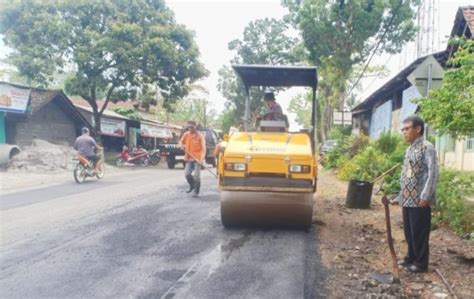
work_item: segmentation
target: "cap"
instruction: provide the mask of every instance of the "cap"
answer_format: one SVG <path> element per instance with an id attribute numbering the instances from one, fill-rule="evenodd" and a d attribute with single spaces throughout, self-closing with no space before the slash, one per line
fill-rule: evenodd
<path id="1" fill-rule="evenodd" d="M 198 124 L 194 121 L 190 120 L 188 121 L 187 121 L 186 125 L 189 126 L 195 126 Z"/>

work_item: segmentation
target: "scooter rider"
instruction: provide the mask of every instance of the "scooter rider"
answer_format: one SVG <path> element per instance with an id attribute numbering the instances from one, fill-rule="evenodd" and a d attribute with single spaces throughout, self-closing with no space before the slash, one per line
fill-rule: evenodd
<path id="1" fill-rule="evenodd" d="M 201 182 L 200 181 L 201 164 L 202 164 L 205 158 L 206 150 L 206 145 L 204 136 L 199 132 L 197 130 L 197 125 L 195 121 L 188 121 L 187 124 L 188 131 L 184 133 L 179 143 L 183 148 L 184 146 L 185 154 L 184 160 L 186 161 L 185 172 L 185 177 L 190 187 L 186 192 L 187 193 L 194 191 L 193 197 L 197 197 L 199 195 Z"/>
<path id="2" fill-rule="evenodd" d="M 90 130 L 86 127 L 81 128 L 82 136 L 77 137 L 75 142 L 74 149 L 76 149 L 80 155 L 85 157 L 95 165 L 94 169 L 94 173 L 99 173 L 99 166 L 97 162 L 100 158 L 95 152 L 99 147 L 94 139 L 90 135 Z"/>

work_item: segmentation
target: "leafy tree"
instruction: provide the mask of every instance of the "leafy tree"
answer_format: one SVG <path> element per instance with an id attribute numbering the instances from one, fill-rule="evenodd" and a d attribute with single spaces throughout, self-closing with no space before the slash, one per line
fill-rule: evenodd
<path id="1" fill-rule="evenodd" d="M 312 93 L 307 93 L 305 94 L 300 94 L 292 98 L 289 105 L 288 110 L 296 115 L 296 122 L 305 129 L 311 128 L 311 121 Z"/>
<path id="2" fill-rule="evenodd" d="M 428 97 L 418 100 L 421 109 L 420 114 L 424 117 L 426 121 L 441 133 L 449 133 L 455 136 L 462 137 L 471 136 L 474 132 L 474 40 L 461 39 L 456 39 L 451 42 L 458 46 L 458 50 L 448 62 L 451 68 L 445 72 L 442 87 L 435 90 L 431 90 Z"/>
<path id="3" fill-rule="evenodd" d="M 137 111 L 131 108 L 123 107 L 115 107 L 111 109 L 113 110 L 113 111 L 119 114 L 134 120 L 140 120 L 141 118 L 139 114 Z"/>
<path id="4" fill-rule="evenodd" d="M 183 123 L 189 120 L 194 120 L 204 127 L 217 127 L 217 111 L 213 109 L 208 99 L 209 97 L 209 91 L 203 86 L 194 84 L 190 86 L 190 92 L 185 98 L 171 106 L 173 113 L 169 113 L 168 111 L 164 110 L 159 111 L 158 113 L 161 119 L 167 119 L 168 122 Z"/>
<path id="5" fill-rule="evenodd" d="M 228 45 L 229 49 L 235 52 L 235 55 L 231 62 L 237 64 L 261 64 L 278 65 L 291 64 L 299 61 L 301 48 L 298 39 L 285 34 L 288 30 L 288 26 L 284 21 L 280 20 L 266 18 L 254 21 L 249 23 L 244 30 L 243 38 L 231 41 Z M 221 117 L 221 120 L 226 120 L 225 127 L 229 127 L 230 122 L 234 126 L 243 126 L 243 120 L 244 116 L 246 95 L 243 85 L 241 81 L 230 67 L 224 66 L 219 71 L 219 78 L 218 89 L 227 100 L 226 104 L 225 117 Z M 262 100 L 264 92 L 264 87 L 256 87 L 251 89 L 251 107 L 250 124 L 255 123 L 255 119 L 259 111 L 264 105 Z M 221 124 L 223 128 L 225 124 Z"/>
<path id="6" fill-rule="evenodd" d="M 318 113 L 324 117 L 318 121 L 319 138 L 328 133 L 332 121 L 331 117 L 333 108 L 342 108 L 347 95 L 347 87 L 351 77 L 354 73 L 354 67 L 366 61 L 372 53 L 387 52 L 391 54 L 398 53 L 406 42 L 412 39 L 416 31 L 413 20 L 415 14 L 414 10 L 419 4 L 419 0 L 287 0 L 283 0 L 283 5 L 287 7 L 290 13 L 286 16 L 286 20 L 300 30 L 307 53 L 309 62 L 319 67 L 319 96 L 323 103 L 318 108 Z"/>
<path id="7" fill-rule="evenodd" d="M 82 96 L 91 106 L 93 110 L 96 130 L 100 132 L 100 117 L 110 100 L 116 101 L 120 100 L 135 99 L 142 88 L 148 84 L 156 84 L 167 108 L 178 99 L 184 97 L 189 90 L 189 84 L 204 76 L 207 72 L 198 60 L 199 52 L 192 33 L 183 26 L 176 23 L 172 12 L 165 4 L 163 0 L 152 0 L 72 1 L 60 0 L 53 2 L 34 0 L 14 1 L 0 13 L 0 33 L 4 35 L 5 44 L 14 49 L 9 58 L 22 75 L 35 80 L 42 86 L 47 86 L 54 78 L 54 74 L 68 68 L 74 70 L 74 75 L 66 84 L 66 93 Z M 105 104 L 99 112 L 96 101 L 101 93 L 105 93 Z"/>

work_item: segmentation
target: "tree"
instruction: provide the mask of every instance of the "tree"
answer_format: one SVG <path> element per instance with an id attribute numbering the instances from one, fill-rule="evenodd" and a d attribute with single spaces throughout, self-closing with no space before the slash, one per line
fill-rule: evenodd
<path id="1" fill-rule="evenodd" d="M 207 72 L 198 60 L 199 52 L 192 33 L 183 26 L 176 24 L 173 13 L 162 0 L 67 1 L 63 0 L 52 2 L 33 0 L 16 1 L 0 13 L 0 31 L 4 36 L 5 43 L 14 49 L 9 58 L 21 74 L 38 82 L 42 87 L 54 80 L 53 74 L 68 68 L 73 70 L 74 75 L 66 84 L 66 92 L 73 95 L 80 95 L 89 103 L 93 110 L 96 130 L 100 132 L 100 117 L 110 100 L 116 101 L 120 100 L 135 99 L 140 91 L 150 83 L 157 86 L 161 95 L 165 100 L 164 104 L 167 108 L 178 99 L 184 97 L 189 90 L 189 84 L 204 76 Z M 105 103 L 99 112 L 96 102 L 100 93 L 105 94 Z"/>
<path id="2" fill-rule="evenodd" d="M 448 62 L 448 65 L 452 67 L 446 71 L 444 75 L 442 88 L 431 90 L 428 97 L 416 101 L 420 106 L 420 114 L 427 122 L 441 133 L 449 133 L 455 136 L 460 137 L 472 136 L 474 132 L 474 41 L 463 38 L 451 40 L 451 43 L 458 45 L 458 50 Z"/>
<path id="3" fill-rule="evenodd" d="M 296 122 L 305 129 L 308 129 L 312 127 L 311 122 L 311 117 L 312 97 L 312 93 L 308 93 L 304 94 L 300 94 L 292 98 L 289 105 L 288 110 L 296 115 Z"/>
<path id="4" fill-rule="evenodd" d="M 343 107 L 347 95 L 348 83 L 354 72 L 354 67 L 363 63 L 374 53 L 386 52 L 392 54 L 400 52 L 402 46 L 413 38 L 416 31 L 413 20 L 415 14 L 414 10 L 419 4 L 419 0 L 305 0 L 283 0 L 283 5 L 289 9 L 289 13 L 285 19 L 300 30 L 307 53 L 307 58 L 310 63 L 319 67 L 319 97 L 323 102 L 317 113 L 324 117 L 318 121 L 319 136 L 323 137 L 330 129 L 332 109 Z"/>
<path id="5" fill-rule="evenodd" d="M 175 122 L 183 123 L 189 120 L 194 120 L 204 127 L 210 127 L 212 128 L 217 126 L 217 111 L 213 109 L 208 99 L 209 97 L 209 91 L 201 85 L 194 84 L 190 86 L 190 91 L 188 95 L 180 101 L 171 105 L 172 113 L 164 109 L 157 113 L 161 119 L 167 119 L 168 122 Z"/>
<path id="6" fill-rule="evenodd" d="M 287 35 L 288 26 L 284 21 L 280 20 L 266 18 L 251 22 L 245 27 L 242 39 L 235 39 L 228 43 L 228 48 L 236 53 L 231 62 L 237 64 L 261 64 L 278 65 L 291 64 L 299 61 L 301 47 L 298 38 Z M 227 100 L 224 115 L 219 119 L 227 121 L 221 125 L 223 128 L 232 126 L 243 127 L 246 95 L 244 87 L 241 81 L 230 67 L 224 66 L 219 71 L 219 78 L 218 89 Z M 254 87 L 251 91 L 250 123 L 255 123 L 255 118 L 264 105 L 262 100 L 264 93 L 264 87 Z"/>

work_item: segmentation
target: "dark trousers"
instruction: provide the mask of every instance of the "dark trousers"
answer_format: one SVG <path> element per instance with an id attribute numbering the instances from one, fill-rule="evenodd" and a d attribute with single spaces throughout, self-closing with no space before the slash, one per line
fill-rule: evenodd
<path id="1" fill-rule="evenodd" d="M 429 261 L 429 238 L 431 226 L 431 208 L 415 208 L 403 207 L 403 218 L 405 238 L 408 246 L 407 261 L 420 268 L 427 269 Z"/>

